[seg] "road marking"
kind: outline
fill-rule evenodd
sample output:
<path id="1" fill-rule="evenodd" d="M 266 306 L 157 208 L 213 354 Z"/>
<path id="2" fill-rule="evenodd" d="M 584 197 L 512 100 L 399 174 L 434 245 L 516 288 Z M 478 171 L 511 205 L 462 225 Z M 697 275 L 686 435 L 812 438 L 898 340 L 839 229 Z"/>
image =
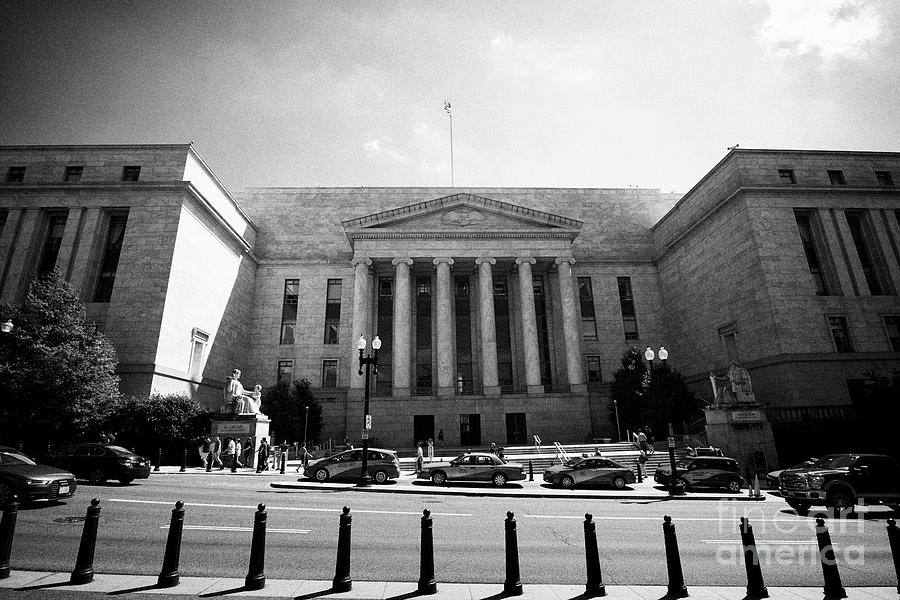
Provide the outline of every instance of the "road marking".
<path id="1" fill-rule="evenodd" d="M 663 521 L 658 517 L 637 517 L 615 516 L 601 516 L 593 515 L 592 520 L 596 521 L 600 520 L 619 521 Z M 531 518 L 558 519 L 584 519 L 584 515 L 539 515 L 524 514 L 516 516 Z M 694 521 L 717 522 L 724 521 L 720 518 L 688 517 L 673 517 L 673 521 Z"/>
<path id="2" fill-rule="evenodd" d="M 309 512 L 341 513 L 341 509 L 335 509 L 300 507 L 280 507 L 267 505 L 266 510 L 281 510 L 286 511 Z M 185 506 L 209 507 L 214 508 L 253 509 L 258 509 L 257 505 L 240 505 L 185 502 Z M 377 514 L 400 515 L 409 515 L 422 516 L 422 511 L 391 511 L 369 510 L 359 510 L 353 509 L 351 514 Z M 165 505 L 171 506 L 174 503 L 167 501 L 135 500 L 130 499 L 108 499 L 109 502 L 144 504 Z M 473 514 L 465 513 L 452 513 L 432 512 L 431 516 L 473 517 Z"/>
<path id="3" fill-rule="evenodd" d="M 817 541 L 790 540 L 772 541 L 768 540 L 764 542 L 757 542 L 755 546 L 782 545 L 817 545 Z M 741 541 L 736 541 L 732 539 L 730 540 L 699 540 L 703 543 L 714 544 L 742 545 Z"/>
<path id="4" fill-rule="evenodd" d="M 239 527 L 217 526 L 184 525 L 182 529 L 216 531 L 227 531 L 248 532 L 254 529 L 250 527 Z M 304 534 L 310 533 L 311 530 L 275 528 L 267 528 L 265 532 Z M 160 526 L 160 529 L 170 529 L 169 525 Z"/>

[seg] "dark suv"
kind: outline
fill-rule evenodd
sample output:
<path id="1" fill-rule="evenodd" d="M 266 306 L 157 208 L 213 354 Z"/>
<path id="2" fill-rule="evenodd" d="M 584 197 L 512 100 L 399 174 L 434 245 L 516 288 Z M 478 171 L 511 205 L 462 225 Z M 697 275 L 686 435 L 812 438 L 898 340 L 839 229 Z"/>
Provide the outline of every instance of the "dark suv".
<path id="1" fill-rule="evenodd" d="M 784 470 L 779 479 L 780 493 L 791 507 L 803 515 L 814 505 L 831 507 L 841 511 L 852 511 L 858 500 L 874 504 L 886 504 L 896 511 L 900 510 L 900 467 L 894 459 L 886 455 L 850 453 L 826 455 L 808 466 Z"/>

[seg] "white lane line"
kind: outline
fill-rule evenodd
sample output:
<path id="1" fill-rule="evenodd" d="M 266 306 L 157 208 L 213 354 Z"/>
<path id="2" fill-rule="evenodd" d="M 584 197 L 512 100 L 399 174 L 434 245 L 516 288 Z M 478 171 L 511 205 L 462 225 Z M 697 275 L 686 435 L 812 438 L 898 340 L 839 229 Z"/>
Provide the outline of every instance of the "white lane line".
<path id="1" fill-rule="evenodd" d="M 627 521 L 658 521 L 662 524 L 662 518 L 656 517 L 641 517 L 619 516 L 603 516 L 593 515 L 592 520 Z M 555 519 L 584 519 L 584 515 L 542 515 L 522 514 L 517 516 L 532 518 Z M 720 522 L 724 519 L 716 518 L 690 517 L 673 517 L 673 521 L 691 521 Z"/>
<path id="2" fill-rule="evenodd" d="M 755 546 L 782 545 L 810 545 L 817 546 L 817 541 L 788 540 L 774 541 L 768 540 L 764 542 L 757 542 Z M 732 539 L 730 540 L 699 540 L 703 543 L 714 544 L 742 545 L 741 541 L 736 541 Z"/>
<path id="3" fill-rule="evenodd" d="M 184 525 L 182 529 L 216 531 L 226 531 L 249 532 L 254 529 L 250 527 L 238 527 L 218 526 Z M 310 533 L 311 530 L 276 528 L 267 528 L 265 532 L 304 534 Z M 160 526 L 160 529 L 170 529 L 169 525 Z"/>
<path id="4" fill-rule="evenodd" d="M 267 505 L 266 511 L 276 510 L 306 512 L 342 513 L 340 509 L 311 508 L 307 507 L 282 507 Z M 251 509 L 257 509 L 258 505 L 239 505 L 206 503 L 186 502 L 185 506 L 209 507 L 216 508 Z M 422 511 L 391 511 L 369 510 L 359 510 L 353 509 L 350 514 L 378 514 L 401 515 L 409 515 L 422 516 Z M 110 502 L 163 505 L 173 506 L 174 504 L 169 501 L 158 501 L 123 499 L 109 499 Z M 431 516 L 473 517 L 473 514 L 463 513 L 452 513 L 432 512 Z"/>

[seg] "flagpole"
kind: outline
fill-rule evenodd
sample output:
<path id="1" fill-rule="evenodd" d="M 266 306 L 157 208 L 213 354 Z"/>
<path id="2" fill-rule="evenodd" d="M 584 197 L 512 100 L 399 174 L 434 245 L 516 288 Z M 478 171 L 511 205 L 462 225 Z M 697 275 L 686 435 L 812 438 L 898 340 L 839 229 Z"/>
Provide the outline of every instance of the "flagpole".
<path id="1" fill-rule="evenodd" d="M 444 108 L 449 116 L 450 138 L 451 169 L 451 187 L 454 187 L 454 169 L 453 146 L 452 116 L 452 115 L 450 102 L 445 100 L 445 104 Z"/>

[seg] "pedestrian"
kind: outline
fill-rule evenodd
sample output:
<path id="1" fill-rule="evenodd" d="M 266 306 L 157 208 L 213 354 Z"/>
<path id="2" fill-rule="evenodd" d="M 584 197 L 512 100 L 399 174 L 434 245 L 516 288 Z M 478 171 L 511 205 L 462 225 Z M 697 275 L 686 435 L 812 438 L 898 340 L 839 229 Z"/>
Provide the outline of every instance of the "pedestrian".
<path id="1" fill-rule="evenodd" d="M 242 453 L 242 446 L 239 438 L 234 438 L 235 448 L 235 453 L 234 455 L 237 468 L 243 468 L 243 464 L 240 460 Z"/>
<path id="2" fill-rule="evenodd" d="M 244 444 L 243 449 L 243 459 L 244 464 L 248 466 L 252 466 L 252 458 L 254 451 L 253 444 L 253 440 L 251 437 L 247 437 Z"/>
<path id="3" fill-rule="evenodd" d="M 256 472 L 259 473 L 263 471 L 268 469 L 269 447 L 268 443 L 265 437 L 263 437 L 260 442 L 258 453 L 258 461 L 257 468 Z"/>
<path id="4" fill-rule="evenodd" d="M 497 452 L 497 457 L 502 460 L 504 460 L 504 448 L 500 446 Z"/>
<path id="5" fill-rule="evenodd" d="M 226 460 L 230 468 L 236 468 L 237 466 L 236 446 L 234 438 L 228 437 L 225 442 L 226 453 Z"/>
<path id="6" fill-rule="evenodd" d="M 434 442 L 432 438 L 428 438 L 427 443 L 427 447 L 428 461 L 429 463 L 433 462 L 434 456 Z"/>
<path id="7" fill-rule="evenodd" d="M 640 450 L 645 453 L 649 451 L 647 436 L 643 430 L 638 430 L 638 445 Z"/>
<path id="8" fill-rule="evenodd" d="M 490 447 L 490 453 L 496 455 L 497 453 L 497 447 L 495 443 L 493 442 L 491 442 Z"/>
<path id="9" fill-rule="evenodd" d="M 440 429 L 437 436 L 438 444 L 442 449 L 445 445 L 444 440 L 444 434 L 443 429 Z"/>
<path id="10" fill-rule="evenodd" d="M 655 445 L 654 447 L 655 440 L 653 432 L 651 428 L 648 425 L 645 429 L 646 431 L 646 435 L 648 439 L 649 453 L 652 454 L 655 452 Z"/>
<path id="11" fill-rule="evenodd" d="M 109 439 L 108 435 L 104 432 L 101 431 L 99 437 L 100 442 L 101 444 L 105 444 L 109 443 Z"/>
<path id="12" fill-rule="evenodd" d="M 300 462 L 297 467 L 296 471 L 299 473 L 302 465 L 302 467 L 305 473 L 308 466 L 308 462 L 311 455 L 308 451 L 304 442 L 299 449 L 299 456 Z"/>
<path id="13" fill-rule="evenodd" d="M 209 459 L 210 451 L 211 439 L 207 436 L 203 436 L 198 439 L 198 452 L 200 456 L 201 460 L 201 464 L 204 468 L 206 466 Z"/>
<path id="14" fill-rule="evenodd" d="M 423 466 L 423 461 L 424 457 L 423 452 L 422 443 L 421 441 L 417 443 L 416 450 L 416 471 L 417 473 L 422 470 Z"/>
<path id="15" fill-rule="evenodd" d="M 113 431 L 108 434 L 108 443 L 111 444 L 115 444 L 116 439 L 116 435 Z"/>
<path id="16" fill-rule="evenodd" d="M 598 445 L 595 449 L 594 457 L 595 456 L 599 457 L 602 456 L 601 451 L 599 446 Z"/>
<path id="17" fill-rule="evenodd" d="M 221 460 L 220 455 L 223 447 L 221 439 L 217 436 L 215 436 L 212 441 L 211 447 L 212 459 L 212 467 L 218 466 L 219 470 L 223 470 L 224 466 Z"/>

